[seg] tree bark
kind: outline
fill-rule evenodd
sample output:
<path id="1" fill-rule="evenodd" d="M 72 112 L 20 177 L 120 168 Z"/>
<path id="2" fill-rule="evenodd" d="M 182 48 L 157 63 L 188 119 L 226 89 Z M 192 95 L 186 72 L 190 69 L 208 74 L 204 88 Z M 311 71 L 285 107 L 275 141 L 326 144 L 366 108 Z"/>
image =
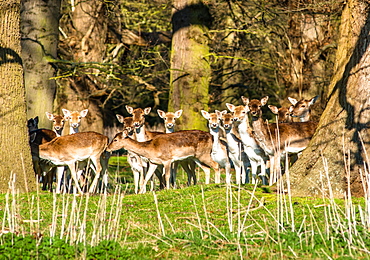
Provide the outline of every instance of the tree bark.
<path id="1" fill-rule="evenodd" d="M 104 2 L 97 0 L 86 0 L 88 1 L 77 0 L 72 8 L 72 24 L 69 28 L 65 28 L 65 31 L 68 32 L 67 37 L 64 41 L 68 42 L 69 48 L 73 60 L 79 62 L 102 62 L 105 55 L 106 48 L 105 43 L 107 32 L 107 26 L 104 8 Z M 105 87 L 103 83 L 99 80 L 99 76 L 95 76 L 94 73 L 99 73 L 99 71 L 92 69 L 88 69 L 85 74 L 78 75 L 69 77 L 68 80 L 61 80 L 60 83 L 63 87 L 58 89 L 57 104 L 57 110 L 59 111 L 63 108 L 80 111 L 87 108 L 89 111 L 85 119 L 81 124 L 80 131 L 95 131 L 101 133 L 104 131 L 103 112 L 100 106 L 101 104 L 100 100 L 91 97 L 91 94 Z"/>
<path id="2" fill-rule="evenodd" d="M 0 116 L 0 149 L 3 153 L 0 157 L 0 192 L 3 193 L 7 191 L 9 187 L 11 178 L 15 178 L 14 186 L 17 191 L 24 192 L 34 190 L 36 186 L 35 181 L 35 177 L 32 166 L 31 154 L 28 142 L 28 133 L 26 125 L 27 118 L 26 113 L 25 91 L 21 56 L 20 31 L 20 0 L 9 0 L 0 2 L 0 40 L 1 44 L 0 49 L 0 105 L 1 109 Z"/>
<path id="3" fill-rule="evenodd" d="M 22 62 L 23 60 L 27 106 L 27 118 L 39 116 L 39 128 L 51 128 L 51 121 L 45 116 L 45 112 L 53 112 L 53 104 L 56 91 L 56 85 L 55 80 L 50 78 L 55 77 L 55 68 L 47 61 L 47 57 L 57 58 L 57 49 L 59 34 L 58 26 L 59 24 L 60 0 L 51 1 L 35 0 L 23 0 L 21 14 L 21 27 L 22 39 L 21 43 L 22 49 Z"/>
<path id="4" fill-rule="evenodd" d="M 169 99 L 169 111 L 184 110 L 183 116 L 179 118 L 179 129 L 196 129 L 207 130 L 206 123 L 199 110 L 208 110 L 209 96 L 209 84 L 211 76 L 211 69 L 208 60 L 209 49 L 208 44 L 208 39 L 205 34 L 210 26 L 212 18 L 209 12 L 208 7 L 198 0 L 174 0 L 174 9 L 172 19 L 173 31 L 171 61 L 170 90 Z"/>
<path id="5" fill-rule="evenodd" d="M 315 135 L 301 157 L 291 169 L 290 179 L 293 195 L 305 196 L 312 195 L 319 195 L 323 192 L 336 197 L 343 197 L 349 186 L 352 194 L 360 196 L 364 194 L 361 178 L 361 173 L 365 173 L 364 164 L 368 168 L 367 152 L 370 145 L 370 134 L 369 129 L 370 123 L 370 82 L 369 78 L 370 72 L 370 52 L 369 45 L 370 39 L 369 35 L 370 29 L 369 6 L 368 2 L 359 0 L 349 0 L 343 10 L 340 29 L 340 35 L 333 78 L 329 87 L 328 102 L 320 121 Z"/>

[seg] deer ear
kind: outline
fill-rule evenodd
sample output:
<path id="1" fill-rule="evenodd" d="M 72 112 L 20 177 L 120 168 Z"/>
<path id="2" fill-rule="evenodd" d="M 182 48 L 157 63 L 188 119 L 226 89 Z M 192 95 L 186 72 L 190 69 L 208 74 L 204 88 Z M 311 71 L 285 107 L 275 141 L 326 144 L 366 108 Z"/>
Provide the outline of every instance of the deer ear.
<path id="1" fill-rule="evenodd" d="M 309 106 L 313 105 L 317 100 L 319 97 L 320 96 L 316 96 L 312 98 L 311 98 L 309 102 Z"/>
<path id="2" fill-rule="evenodd" d="M 293 106 L 297 104 L 298 101 L 294 98 L 288 97 L 288 99 Z"/>
<path id="3" fill-rule="evenodd" d="M 122 115 L 116 114 L 116 116 L 119 122 L 122 123 L 123 123 L 124 117 Z"/>
<path id="4" fill-rule="evenodd" d="M 36 124 L 37 125 L 39 121 L 39 117 L 37 115 L 34 119 L 34 121 Z"/>
<path id="5" fill-rule="evenodd" d="M 268 105 L 269 109 L 273 112 L 271 113 L 278 114 L 278 108 L 277 107 L 272 105 Z"/>
<path id="6" fill-rule="evenodd" d="M 292 113 L 294 109 L 294 106 L 292 104 L 289 108 L 289 112 Z"/>
<path id="7" fill-rule="evenodd" d="M 174 113 L 176 118 L 179 118 L 182 114 L 183 110 L 179 110 Z"/>
<path id="8" fill-rule="evenodd" d="M 85 109 L 80 112 L 81 117 L 86 117 L 87 113 L 88 113 L 88 109 Z"/>
<path id="9" fill-rule="evenodd" d="M 163 118 L 165 117 L 165 112 L 159 109 L 157 109 L 157 112 L 160 117 Z"/>
<path id="10" fill-rule="evenodd" d="M 148 107 L 144 109 L 144 114 L 147 115 L 150 113 L 151 109 L 151 107 Z"/>
<path id="11" fill-rule="evenodd" d="M 204 118 L 208 120 L 209 118 L 209 113 L 207 111 L 203 110 L 201 110 L 201 113 Z"/>
<path id="12" fill-rule="evenodd" d="M 226 104 L 227 109 L 228 108 L 230 112 L 234 112 L 235 110 L 235 106 L 233 104 L 227 103 Z"/>
<path id="13" fill-rule="evenodd" d="M 49 113 L 50 112 L 45 112 L 45 113 L 47 117 L 50 121 L 53 120 L 54 117 L 53 114 Z"/>
<path id="14" fill-rule="evenodd" d="M 130 106 L 127 105 L 125 106 L 128 113 L 132 115 L 134 109 Z"/>
<path id="15" fill-rule="evenodd" d="M 70 116 L 71 112 L 70 111 L 66 109 L 62 109 L 63 115 L 67 118 Z"/>
<path id="16" fill-rule="evenodd" d="M 249 99 L 243 96 L 241 98 L 243 102 L 243 104 L 247 106 L 249 103 Z"/>
<path id="17" fill-rule="evenodd" d="M 262 98 L 261 101 L 262 106 L 264 106 L 267 102 L 269 97 L 267 96 L 266 96 Z"/>

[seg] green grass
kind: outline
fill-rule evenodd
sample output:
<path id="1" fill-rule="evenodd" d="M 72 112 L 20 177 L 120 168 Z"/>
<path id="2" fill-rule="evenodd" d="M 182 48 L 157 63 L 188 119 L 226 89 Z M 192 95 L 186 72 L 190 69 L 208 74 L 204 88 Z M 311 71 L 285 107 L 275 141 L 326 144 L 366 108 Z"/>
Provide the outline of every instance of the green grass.
<path id="1" fill-rule="evenodd" d="M 179 172 L 179 185 L 182 189 L 157 191 L 139 195 L 133 194 L 130 172 L 124 158 L 112 158 L 110 173 L 112 181 L 117 181 L 108 194 L 101 194 L 89 196 L 59 195 L 41 191 L 27 194 L 8 193 L 0 196 L 0 219 L 2 224 L 0 236 L 0 259 L 74 259 L 241 259 L 287 259 L 291 258 L 316 259 L 370 259 L 369 219 L 365 199 L 336 200 L 329 198 L 293 198 L 273 192 L 268 188 L 250 185 L 230 186 L 223 184 L 203 185 L 203 174 L 199 173 L 199 185 L 187 187 L 185 173 Z"/>

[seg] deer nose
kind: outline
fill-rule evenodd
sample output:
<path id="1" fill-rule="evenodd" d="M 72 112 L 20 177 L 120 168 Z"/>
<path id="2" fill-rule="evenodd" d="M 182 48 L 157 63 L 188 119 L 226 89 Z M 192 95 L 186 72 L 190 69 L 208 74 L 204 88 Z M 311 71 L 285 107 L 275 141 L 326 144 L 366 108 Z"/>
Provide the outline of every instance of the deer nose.
<path id="1" fill-rule="evenodd" d="M 174 126 L 173 123 L 168 123 L 167 126 L 168 128 L 172 128 Z"/>
<path id="2" fill-rule="evenodd" d="M 55 130 L 60 130 L 62 128 L 59 126 L 55 126 L 55 128 L 54 126 Z"/>
<path id="3" fill-rule="evenodd" d="M 135 129 L 136 128 L 140 127 L 140 123 L 136 122 L 134 124 Z"/>
<path id="4" fill-rule="evenodd" d="M 215 128 L 219 125 L 217 123 L 213 123 L 212 122 L 211 127 Z"/>
<path id="5" fill-rule="evenodd" d="M 74 128 L 75 128 L 79 127 L 79 123 L 73 123 L 70 125 Z"/>
<path id="6" fill-rule="evenodd" d="M 224 124 L 224 128 L 229 128 L 231 126 L 228 124 Z"/>

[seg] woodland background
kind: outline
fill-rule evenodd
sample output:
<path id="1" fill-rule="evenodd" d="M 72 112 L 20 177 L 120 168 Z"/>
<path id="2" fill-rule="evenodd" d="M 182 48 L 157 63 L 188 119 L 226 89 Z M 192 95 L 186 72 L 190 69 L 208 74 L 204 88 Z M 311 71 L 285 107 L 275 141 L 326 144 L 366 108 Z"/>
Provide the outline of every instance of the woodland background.
<path id="1" fill-rule="evenodd" d="M 54 42 L 59 41 L 56 49 L 45 65 L 35 72 L 38 61 L 30 58 L 36 54 L 23 52 L 23 58 L 30 67 L 29 78 L 26 82 L 28 105 L 28 117 L 40 116 L 42 126 L 51 126 L 44 115 L 45 111 L 45 103 L 38 100 L 53 100 L 52 106 L 46 109 L 56 113 L 61 113 L 61 108 L 76 110 L 89 109 L 88 117 L 82 128 L 110 134 L 109 129 L 118 123 L 114 115 L 118 113 L 127 116 L 125 105 L 136 107 L 153 107 L 152 114 L 147 119 L 152 126 L 161 122 L 156 113 L 156 109 L 168 110 L 170 97 L 171 49 L 172 28 L 171 19 L 174 5 L 172 1 L 157 0 L 153 1 L 102 1 L 98 0 L 76 1 L 72 7 L 72 1 L 62 1 L 58 14 L 57 5 L 51 6 L 39 0 L 40 8 L 32 1 L 24 0 L 21 23 L 23 35 L 22 46 L 29 45 L 42 37 L 29 35 L 40 33 L 38 24 L 42 26 L 44 36 L 55 35 L 55 27 L 58 26 L 58 37 Z M 240 95 L 256 98 L 268 95 L 272 104 L 279 105 L 288 105 L 287 96 L 298 98 L 309 98 L 319 94 L 321 103 L 316 110 L 320 113 L 326 102 L 327 88 L 332 75 L 338 28 L 343 4 L 337 1 L 207 1 L 205 11 L 199 16 L 208 27 L 204 32 L 210 53 L 204 55 L 212 70 L 208 86 L 199 85 L 199 88 L 206 88 L 209 101 L 199 109 L 212 110 L 216 109 L 223 110 L 226 102 L 240 104 Z M 55 8 L 52 18 L 59 17 L 59 25 L 46 27 L 42 21 L 45 8 Z M 39 80 L 32 80 L 32 76 L 40 77 L 48 64 L 55 73 L 51 81 L 46 76 L 44 82 L 38 84 Z M 206 130 L 206 122 L 200 116 L 191 118 L 202 122 L 198 128 Z M 192 96 L 186 96 L 190 106 L 197 101 L 191 101 Z M 185 129 L 192 126 L 183 125 L 181 119 L 179 128 Z M 31 13 L 36 20 L 31 21 L 27 15 Z M 45 51 L 36 46 L 31 51 Z M 172 44 L 184 45 L 184 41 Z M 29 3 L 33 8 L 26 8 Z M 176 1 L 184 3 L 193 1 Z M 200 9 L 205 6 L 194 6 Z"/>
<path id="2" fill-rule="evenodd" d="M 364 193 L 362 174 L 368 167 L 367 150 L 370 145 L 369 125 L 370 119 L 370 84 L 369 75 L 370 53 L 368 49 L 370 27 L 369 2 L 365 0 L 333 1 L 241 1 L 157 0 L 149 1 L 97 0 L 75 1 L 12 0 L 0 3 L 0 19 L 5 22 L 0 26 L 0 73 L 1 77 L 0 102 L 3 106 L 0 123 L 0 141 L 2 151 L 12 151 L 0 158 L 0 171 L 5 185 L 0 190 L 6 190 L 10 172 L 32 172 L 26 128 L 24 124 L 29 117 L 40 116 L 40 127 L 48 128 L 51 124 L 44 115 L 46 111 L 60 114 L 63 107 L 72 110 L 90 109 L 81 129 L 105 133 L 111 138 L 117 127 L 116 113 L 127 116 L 125 105 L 136 107 L 152 107 L 152 112 L 146 119 L 153 128 L 157 128 L 160 121 L 155 109 L 170 110 L 184 109 L 177 129 L 206 129 L 206 121 L 201 117 L 200 110 L 225 109 L 225 103 L 241 104 L 240 99 L 242 95 L 252 98 L 270 97 L 269 104 L 286 106 L 288 96 L 299 99 L 320 96 L 315 108 L 313 120 L 320 120 L 316 133 L 307 149 L 291 169 L 291 185 L 295 194 L 304 195 L 317 194 L 321 187 L 322 174 L 327 171 L 336 196 L 341 196 L 349 183 L 360 194 Z M 266 111 L 266 119 L 275 119 Z M 24 77 L 24 85 L 18 81 Z M 25 164 L 19 164 L 19 157 Z"/>

